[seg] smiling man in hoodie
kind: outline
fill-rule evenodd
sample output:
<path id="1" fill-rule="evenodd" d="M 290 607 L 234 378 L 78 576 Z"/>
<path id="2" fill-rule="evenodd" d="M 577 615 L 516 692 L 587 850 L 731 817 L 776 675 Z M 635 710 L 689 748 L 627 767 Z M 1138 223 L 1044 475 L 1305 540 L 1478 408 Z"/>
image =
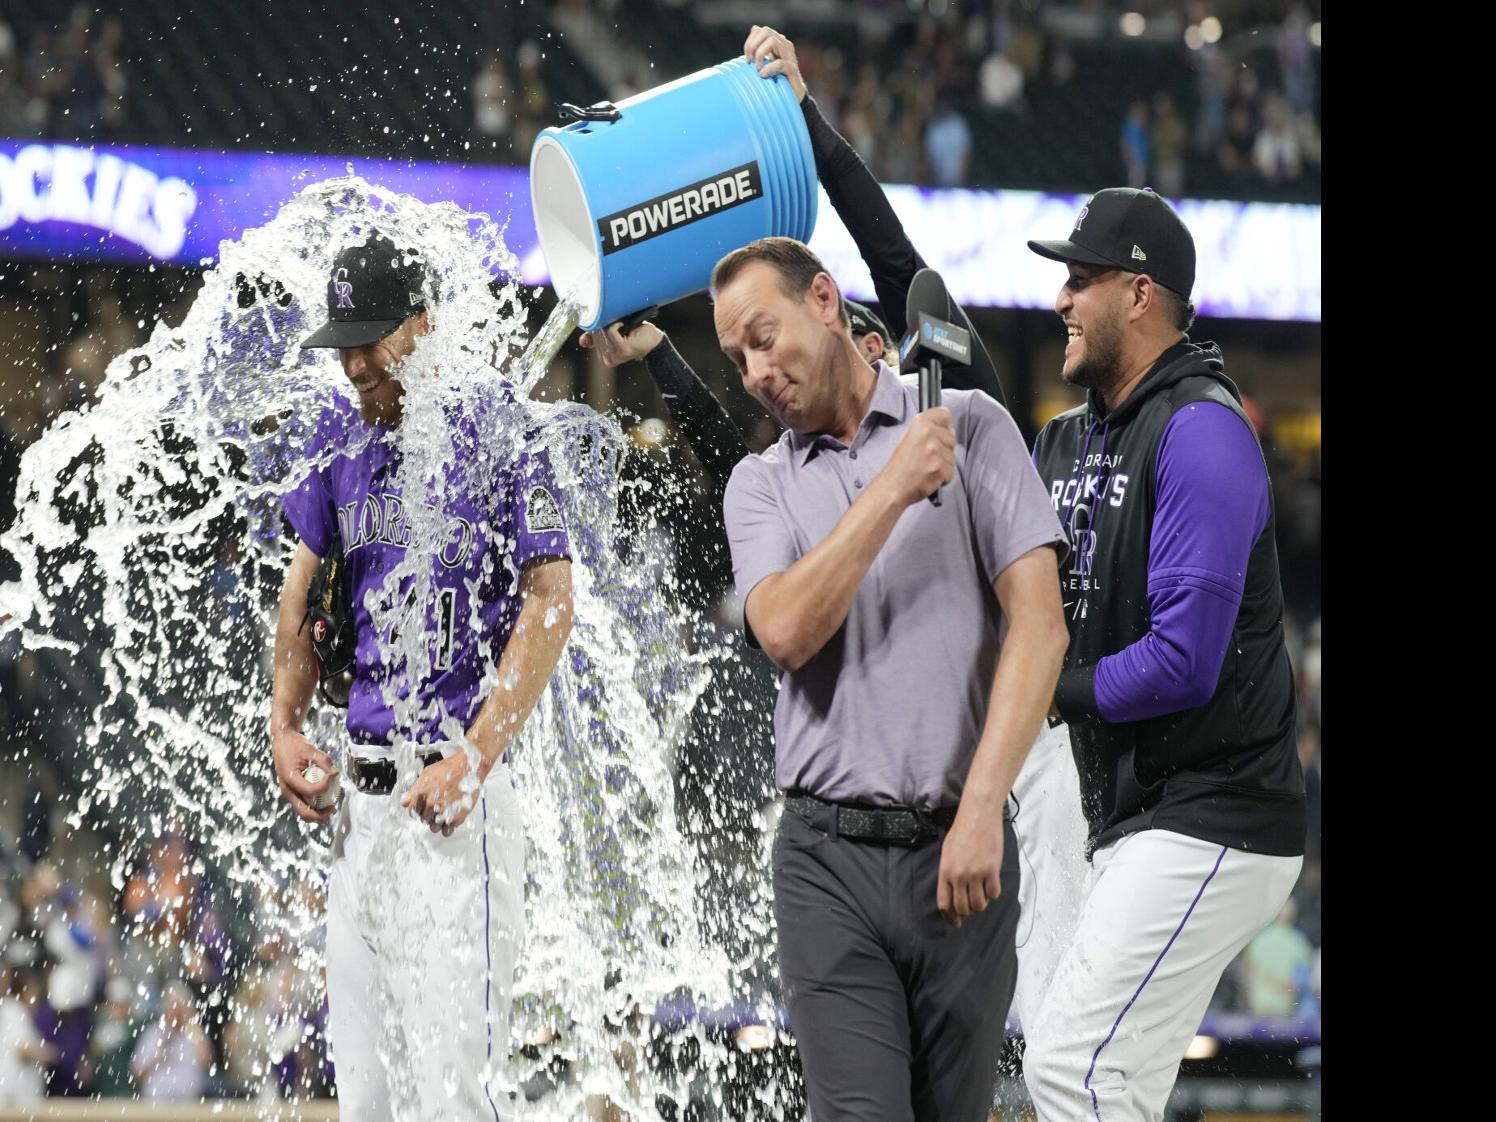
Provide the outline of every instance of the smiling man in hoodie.
<path id="1" fill-rule="evenodd" d="M 1060 578 L 1071 640 L 1050 720 L 1068 722 L 1080 780 L 1091 872 L 1081 918 L 1033 1024 L 1026 1026 L 1025 1080 L 1043 1122 L 1091 1118 L 1112 1122 L 1161 1119 L 1180 1064 L 1226 966 L 1278 913 L 1299 876 L 1306 831 L 1304 783 L 1295 748 L 1295 698 L 1282 627 L 1283 608 L 1268 475 L 1257 438 L 1215 344 L 1190 341 L 1195 255 L 1191 234 L 1171 207 L 1149 189 L 1113 188 L 1092 195 L 1066 240 L 1028 242 L 1030 249 L 1069 268 L 1055 305 L 1068 330 L 1062 378 L 1087 390 L 1087 403 L 1053 419 L 1035 441 L 1034 460 L 1073 546 Z"/>

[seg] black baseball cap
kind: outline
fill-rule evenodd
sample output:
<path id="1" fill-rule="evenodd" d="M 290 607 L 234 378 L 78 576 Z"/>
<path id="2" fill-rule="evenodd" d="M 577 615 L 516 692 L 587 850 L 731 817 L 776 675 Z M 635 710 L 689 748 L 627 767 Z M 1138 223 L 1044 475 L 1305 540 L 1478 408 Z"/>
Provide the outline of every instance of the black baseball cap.
<path id="1" fill-rule="evenodd" d="M 1151 189 L 1128 188 L 1107 188 L 1095 193 L 1081 210 L 1069 239 L 1053 241 L 1029 240 L 1028 248 L 1052 260 L 1114 267 L 1146 275 L 1188 300 L 1193 286 L 1196 264 L 1195 246 L 1191 234 L 1172 207 Z"/>
<path id="2" fill-rule="evenodd" d="M 375 233 L 362 244 L 342 250 L 335 259 L 327 287 L 328 321 L 301 343 L 301 349 L 358 347 L 379 341 L 395 331 L 407 318 L 425 309 L 423 286 L 426 273 L 416 251 L 402 251 L 388 237 Z"/>
<path id="3" fill-rule="evenodd" d="M 845 299 L 849 317 L 851 333 L 854 337 L 859 337 L 875 331 L 884 339 L 885 343 L 892 341 L 888 329 L 882 320 L 866 306 L 849 299 Z"/>

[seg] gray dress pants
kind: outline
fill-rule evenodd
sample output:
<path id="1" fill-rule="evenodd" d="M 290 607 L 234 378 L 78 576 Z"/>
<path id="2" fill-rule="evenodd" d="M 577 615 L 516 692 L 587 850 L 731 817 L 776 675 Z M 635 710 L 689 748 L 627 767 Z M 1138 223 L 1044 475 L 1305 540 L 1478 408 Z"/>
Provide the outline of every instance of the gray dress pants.
<path id="1" fill-rule="evenodd" d="M 774 842 L 772 865 L 780 967 L 787 1009 L 804 1068 L 812 1118 L 818 1122 L 985 1122 L 990 1109 L 1006 1018 L 1016 983 L 1015 935 L 1019 916 L 1018 845 L 1005 817 L 1000 897 L 983 911 L 964 920 L 959 930 L 948 926 L 937 911 L 937 877 L 945 832 L 912 848 L 831 836 L 786 810 Z"/>

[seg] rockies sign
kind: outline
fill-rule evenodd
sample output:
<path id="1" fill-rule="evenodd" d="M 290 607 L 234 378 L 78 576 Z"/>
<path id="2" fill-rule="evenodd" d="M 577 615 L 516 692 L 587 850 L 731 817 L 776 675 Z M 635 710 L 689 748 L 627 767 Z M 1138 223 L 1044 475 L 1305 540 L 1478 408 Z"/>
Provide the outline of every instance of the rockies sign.
<path id="1" fill-rule="evenodd" d="M 599 219 L 597 224 L 602 243 L 602 254 L 607 255 L 760 198 L 762 193 L 759 165 L 754 161 Z"/>

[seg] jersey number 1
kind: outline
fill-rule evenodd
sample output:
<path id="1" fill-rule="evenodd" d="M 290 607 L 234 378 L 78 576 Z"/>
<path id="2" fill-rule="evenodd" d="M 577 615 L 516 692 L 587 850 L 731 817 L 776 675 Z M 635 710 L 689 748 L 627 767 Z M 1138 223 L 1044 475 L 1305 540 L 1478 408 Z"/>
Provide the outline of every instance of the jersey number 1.
<path id="1" fill-rule="evenodd" d="M 447 588 L 439 590 L 438 601 L 438 647 L 435 663 L 437 669 L 445 670 L 451 668 L 453 655 L 456 599 L 456 589 Z"/>

